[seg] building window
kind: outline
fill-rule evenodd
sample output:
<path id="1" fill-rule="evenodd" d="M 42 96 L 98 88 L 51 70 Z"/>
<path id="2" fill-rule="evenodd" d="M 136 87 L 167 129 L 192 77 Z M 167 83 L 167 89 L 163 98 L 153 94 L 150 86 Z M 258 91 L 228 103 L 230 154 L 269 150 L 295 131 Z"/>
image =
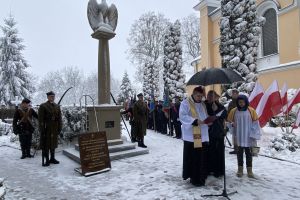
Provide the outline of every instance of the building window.
<path id="1" fill-rule="evenodd" d="M 277 15 L 275 9 L 271 8 L 272 9 L 268 9 L 264 14 L 263 17 L 265 17 L 266 21 L 262 29 L 262 38 L 263 52 L 263 56 L 267 56 L 269 55 L 278 53 L 277 31 Z"/>

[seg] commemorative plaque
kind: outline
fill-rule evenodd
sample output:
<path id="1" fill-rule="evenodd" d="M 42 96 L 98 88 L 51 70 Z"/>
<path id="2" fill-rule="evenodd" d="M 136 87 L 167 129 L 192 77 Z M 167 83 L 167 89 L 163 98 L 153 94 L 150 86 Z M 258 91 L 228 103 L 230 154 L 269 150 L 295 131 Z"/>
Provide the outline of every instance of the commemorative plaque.
<path id="1" fill-rule="evenodd" d="M 102 131 L 104 132 L 99 132 L 85 133 L 80 135 L 79 138 L 79 148 L 80 154 L 81 168 L 80 173 L 85 176 L 89 176 L 95 174 L 101 173 L 102 172 L 109 171 L 111 168 L 111 164 L 110 160 L 108 147 L 106 135 L 106 132 Z"/>

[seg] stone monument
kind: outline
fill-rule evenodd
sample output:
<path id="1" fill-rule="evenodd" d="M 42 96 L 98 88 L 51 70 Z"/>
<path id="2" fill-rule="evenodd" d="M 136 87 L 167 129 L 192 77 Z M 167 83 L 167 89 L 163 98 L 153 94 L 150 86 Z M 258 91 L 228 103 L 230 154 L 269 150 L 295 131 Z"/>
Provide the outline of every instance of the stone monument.
<path id="1" fill-rule="evenodd" d="M 106 0 L 102 0 L 100 4 L 95 0 L 90 0 L 88 3 L 87 14 L 88 20 L 93 32 L 91 35 L 94 39 L 98 40 L 99 45 L 98 52 L 98 105 L 96 106 L 96 110 L 98 121 L 99 127 L 101 131 L 106 131 L 107 136 L 108 140 L 112 140 L 121 139 L 120 131 L 120 112 L 121 106 L 111 105 L 110 102 L 110 61 L 109 44 L 109 40 L 115 37 L 116 33 L 115 32 L 117 26 L 118 18 L 118 12 L 116 6 L 113 4 L 110 6 L 107 5 Z M 88 107 L 89 124 L 88 129 L 93 132 L 97 130 L 95 115 L 93 107 Z"/>
<path id="2" fill-rule="evenodd" d="M 148 149 L 136 149 L 135 144 L 128 143 L 124 143 L 121 138 L 120 119 L 120 110 L 122 106 L 112 105 L 110 103 L 110 67 L 109 44 L 109 40 L 115 37 L 115 32 L 118 20 L 118 12 L 115 5 L 108 6 L 105 0 L 98 4 L 97 0 L 89 0 L 87 12 L 88 19 L 93 32 L 91 36 L 99 42 L 98 57 L 98 105 L 94 106 L 87 106 L 88 117 L 87 126 L 87 132 L 100 132 L 105 131 L 107 137 L 110 160 L 115 160 L 149 153 Z M 79 146 L 75 144 L 75 149 L 71 148 L 63 150 L 64 154 L 79 163 L 80 163 Z"/>

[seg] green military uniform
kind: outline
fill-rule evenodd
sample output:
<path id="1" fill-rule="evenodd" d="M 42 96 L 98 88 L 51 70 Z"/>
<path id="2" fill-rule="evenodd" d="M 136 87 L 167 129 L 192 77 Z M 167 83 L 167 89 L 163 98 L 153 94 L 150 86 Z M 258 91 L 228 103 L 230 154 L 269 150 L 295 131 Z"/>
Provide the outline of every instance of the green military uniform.
<path id="1" fill-rule="evenodd" d="M 44 152 L 44 156 L 46 157 L 46 164 L 49 163 L 49 149 L 51 153 L 51 156 L 50 163 L 58 164 L 59 163 L 54 163 L 55 158 L 54 157 L 55 148 L 57 148 L 58 144 L 58 136 L 60 132 L 62 129 L 62 120 L 61 111 L 59 105 L 55 103 L 51 103 L 48 101 L 45 103 L 41 104 L 39 109 L 38 112 L 39 125 L 41 137 L 40 144 L 41 147 Z"/>
<path id="2" fill-rule="evenodd" d="M 147 111 L 148 109 L 146 103 L 143 101 L 139 100 L 134 104 L 133 109 L 133 118 L 135 125 L 135 131 L 137 139 L 139 143 L 139 146 L 143 147 L 144 146 L 144 136 L 146 135 L 147 123 Z"/>

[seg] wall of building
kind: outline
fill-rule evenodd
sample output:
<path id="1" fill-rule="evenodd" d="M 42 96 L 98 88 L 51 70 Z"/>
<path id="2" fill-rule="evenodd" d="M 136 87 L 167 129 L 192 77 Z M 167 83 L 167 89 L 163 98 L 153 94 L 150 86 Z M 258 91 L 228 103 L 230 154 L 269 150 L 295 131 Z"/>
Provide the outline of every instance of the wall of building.
<path id="1" fill-rule="evenodd" d="M 300 59 L 299 48 L 300 36 L 300 32 L 299 9 L 293 9 L 291 11 L 281 15 L 280 14 L 278 20 L 279 28 L 279 32 L 278 36 L 280 40 L 279 41 L 279 52 L 280 64 L 295 61 Z"/>
<path id="2" fill-rule="evenodd" d="M 282 87 L 284 83 L 287 83 L 288 87 L 289 88 L 293 88 L 297 89 L 300 88 L 300 83 L 299 79 L 300 71 L 300 63 L 297 67 L 299 68 L 295 68 L 287 70 L 282 69 L 275 71 L 276 70 L 270 71 L 268 71 L 259 73 L 258 78 L 259 83 L 261 83 L 264 88 L 267 89 L 269 86 L 273 81 L 273 80 L 277 80 L 280 88 Z"/>

